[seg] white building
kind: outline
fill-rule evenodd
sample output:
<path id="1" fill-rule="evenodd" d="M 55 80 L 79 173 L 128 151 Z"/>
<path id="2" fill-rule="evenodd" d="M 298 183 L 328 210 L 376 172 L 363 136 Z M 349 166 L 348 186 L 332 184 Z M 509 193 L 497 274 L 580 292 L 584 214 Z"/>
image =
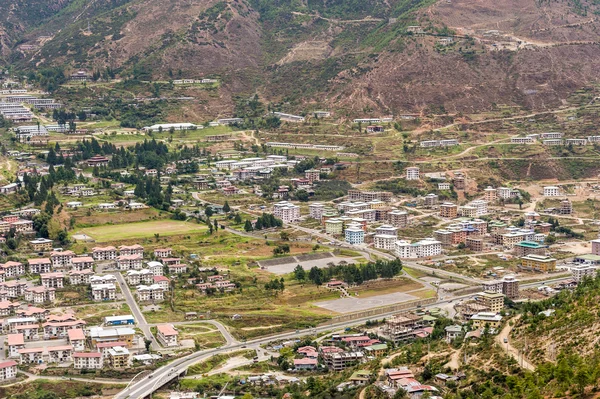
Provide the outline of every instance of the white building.
<path id="1" fill-rule="evenodd" d="M 296 221 L 300 219 L 300 207 L 289 202 L 285 201 L 282 201 L 274 204 L 273 211 L 274 216 L 280 219 L 285 223 L 288 223 Z"/>
<path id="2" fill-rule="evenodd" d="M 406 180 L 419 180 L 420 176 L 420 171 L 419 167 L 409 167 L 407 168 L 406 169 Z"/>
<path id="3" fill-rule="evenodd" d="M 544 187 L 543 188 L 543 195 L 546 196 L 560 196 L 560 188 L 556 186 L 546 186 Z"/>
<path id="4" fill-rule="evenodd" d="M 398 239 L 397 235 L 377 234 L 374 237 L 374 247 L 378 249 L 390 250 L 394 250 L 395 248 L 395 244 Z"/>
<path id="5" fill-rule="evenodd" d="M 73 360 L 73 367 L 76 369 L 89 369 L 87 370 L 95 369 L 99 369 L 103 368 L 103 354 L 100 352 L 74 352 L 72 356 Z"/>
<path id="6" fill-rule="evenodd" d="M 6 361 L 0 362 L 0 381 L 2 381 L 14 379 L 17 377 L 17 364 L 15 361 L 10 360 Z"/>
<path id="7" fill-rule="evenodd" d="M 109 283 L 105 284 L 100 284 L 92 285 L 92 299 L 97 302 L 101 301 L 114 300 L 116 299 L 116 287 L 114 283 Z"/>
<path id="8" fill-rule="evenodd" d="M 488 212 L 488 205 L 487 201 L 483 200 L 473 200 L 470 205 L 476 210 L 476 217 L 487 214 Z"/>
<path id="9" fill-rule="evenodd" d="M 140 302 L 144 302 L 149 301 L 156 302 L 164 300 L 164 289 L 159 284 L 153 284 L 148 286 L 142 285 L 137 286 L 136 294 Z"/>
<path id="10" fill-rule="evenodd" d="M 597 272 L 596 267 L 590 264 L 584 264 L 580 265 L 576 265 L 571 268 L 572 275 L 574 280 L 578 282 L 582 281 L 585 277 L 594 278 Z"/>
<path id="11" fill-rule="evenodd" d="M 309 216 L 312 218 L 317 220 L 321 220 L 322 216 L 323 215 L 325 206 L 323 204 L 319 203 L 313 203 L 309 205 Z"/>
<path id="12" fill-rule="evenodd" d="M 156 124 L 151 126 L 143 127 L 143 130 L 150 132 L 168 132 L 171 130 L 179 131 L 180 130 L 189 130 L 202 129 L 203 126 L 190 123 L 173 123 L 169 124 Z"/>
<path id="13" fill-rule="evenodd" d="M 442 251 L 442 243 L 432 238 L 427 238 L 412 244 L 407 241 L 402 240 L 396 241 L 395 248 L 396 255 L 400 258 L 425 258 L 440 255 Z"/>

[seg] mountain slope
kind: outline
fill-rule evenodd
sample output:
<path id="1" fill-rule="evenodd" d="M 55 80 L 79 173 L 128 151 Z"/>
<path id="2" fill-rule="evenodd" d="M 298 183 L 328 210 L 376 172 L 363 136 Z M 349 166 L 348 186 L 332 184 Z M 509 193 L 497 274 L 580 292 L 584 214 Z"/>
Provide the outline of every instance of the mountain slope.
<path id="1" fill-rule="evenodd" d="M 47 65 L 63 65 L 93 69 L 109 66 L 125 77 L 164 79 L 174 76 L 195 78 L 210 75 L 219 75 L 223 82 L 223 94 L 259 92 L 271 102 L 284 104 L 283 109 L 299 112 L 310 104 L 354 115 L 432 111 L 465 112 L 479 111 L 501 104 L 536 109 L 552 108 L 564 104 L 569 95 L 576 90 L 596 83 L 600 59 L 596 15 L 598 7 L 594 1 L 474 0 L 221 0 L 115 0 L 107 1 L 55 0 L 49 4 L 59 12 L 55 16 L 45 13 L 25 18 L 23 10 L 33 8 L 38 0 L 19 0 L 8 18 L 0 19 L 0 27 L 19 26 L 9 39 L 2 38 L 3 50 L 12 62 L 25 68 Z M 53 37 L 42 41 L 39 49 L 24 52 L 15 47 L 18 42 L 37 43 L 39 36 L 49 34 Z M 424 33 L 415 34 L 407 27 L 419 25 Z M 439 40 L 451 36 L 452 42 Z"/>

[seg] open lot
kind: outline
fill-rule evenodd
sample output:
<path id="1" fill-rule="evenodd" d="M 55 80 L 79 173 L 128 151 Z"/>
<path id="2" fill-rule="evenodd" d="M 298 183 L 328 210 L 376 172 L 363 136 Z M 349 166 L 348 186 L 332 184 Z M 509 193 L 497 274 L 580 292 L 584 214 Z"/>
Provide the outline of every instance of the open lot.
<path id="1" fill-rule="evenodd" d="M 133 223 L 129 223 L 125 225 L 106 225 L 81 229 L 76 233 L 82 233 L 92 237 L 97 242 L 104 242 L 117 241 L 123 239 L 128 239 L 152 237 L 156 234 L 162 236 L 166 236 L 201 232 L 206 230 L 205 226 L 199 224 L 182 221 L 168 220 L 161 220 L 159 221 L 154 221 Z"/>
<path id="2" fill-rule="evenodd" d="M 260 266 L 265 268 L 268 271 L 275 274 L 280 275 L 291 273 L 297 265 L 301 265 L 306 271 L 313 267 L 326 268 L 329 263 L 337 264 L 343 261 L 350 263 L 357 263 L 365 260 L 362 258 L 354 258 L 340 257 L 331 255 L 331 256 L 323 258 L 303 261 L 295 257 L 288 257 L 289 262 L 278 264 L 272 264 L 276 262 L 267 261 L 259 262 Z"/>
<path id="3" fill-rule="evenodd" d="M 417 297 L 406 293 L 392 293 L 383 295 L 373 296 L 366 298 L 357 298 L 349 297 L 315 303 L 315 305 L 338 313 L 345 313 L 359 311 L 382 306 L 418 299 Z"/>

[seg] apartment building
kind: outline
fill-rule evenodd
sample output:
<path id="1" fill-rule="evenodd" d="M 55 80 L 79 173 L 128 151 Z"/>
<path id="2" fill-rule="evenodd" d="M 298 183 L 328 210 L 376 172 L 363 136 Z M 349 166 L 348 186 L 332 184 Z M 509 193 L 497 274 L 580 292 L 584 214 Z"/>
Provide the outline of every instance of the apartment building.
<path id="1" fill-rule="evenodd" d="M 578 282 L 582 281 L 585 277 L 594 278 L 597 273 L 597 268 L 590 264 L 582 264 L 580 265 L 576 265 L 571 268 L 571 272 L 574 280 Z"/>
<path id="2" fill-rule="evenodd" d="M 77 270 L 79 271 L 87 269 L 93 269 L 94 264 L 94 260 L 92 257 L 86 256 L 78 256 L 71 259 L 71 269 L 73 270 Z"/>
<path id="3" fill-rule="evenodd" d="M 96 369 L 103 369 L 103 357 L 102 353 L 98 352 L 74 352 L 72 356 L 73 360 L 73 367 L 76 369 L 85 369 L 89 370 Z"/>
<path id="4" fill-rule="evenodd" d="M 393 226 L 400 228 L 405 228 L 408 224 L 408 214 L 406 211 L 398 210 L 394 210 L 388 213 L 388 217 L 389 223 Z"/>
<path id="5" fill-rule="evenodd" d="M 125 245 L 119 246 L 119 254 L 122 255 L 139 255 L 143 256 L 144 251 L 144 247 L 138 244 L 134 244 L 136 245 L 127 246 Z"/>
<path id="6" fill-rule="evenodd" d="M 377 234 L 373 238 L 374 247 L 378 249 L 388 250 L 393 251 L 395 248 L 395 244 L 398 239 L 397 235 Z"/>
<path id="7" fill-rule="evenodd" d="M 0 264 L 0 271 L 4 272 L 4 277 L 7 278 L 17 277 L 21 276 L 25 274 L 25 266 L 21 262 L 9 261 L 3 264 Z"/>
<path id="8" fill-rule="evenodd" d="M 499 313 L 504 307 L 504 294 L 496 292 L 484 291 L 476 295 L 476 300 L 488 308 L 491 312 L 495 313 Z"/>
<path id="9" fill-rule="evenodd" d="M 55 269 L 67 269 L 71 267 L 71 263 L 73 258 L 75 257 L 75 253 L 69 250 L 67 251 L 53 251 L 50 256 L 50 259 L 52 263 L 52 267 Z"/>
<path id="10" fill-rule="evenodd" d="M 313 204 L 309 204 L 309 216 L 314 219 L 319 220 L 321 220 L 323 213 L 324 213 L 325 205 L 324 205 L 320 203 L 311 203 Z"/>
<path id="11" fill-rule="evenodd" d="M 31 303 L 40 304 L 47 302 L 51 302 L 55 300 L 56 296 L 55 292 L 55 288 L 47 288 L 43 286 L 37 286 L 33 287 L 25 288 L 25 300 Z"/>
<path id="12" fill-rule="evenodd" d="M 69 273 L 69 281 L 71 285 L 86 285 L 90 284 L 90 279 L 94 274 L 93 270 L 86 269 L 81 271 L 77 270 L 71 270 Z"/>
<path id="13" fill-rule="evenodd" d="M 400 258 L 425 258 L 440 255 L 442 251 L 442 243 L 432 238 L 426 238 L 426 239 L 413 243 L 403 240 L 397 241 L 395 245 L 395 254 Z"/>
<path id="14" fill-rule="evenodd" d="M 445 202 L 440 205 L 440 216 L 444 218 L 453 219 L 457 218 L 458 214 L 458 206 L 455 204 L 449 202 Z"/>
<path id="15" fill-rule="evenodd" d="M 355 225 L 351 225 L 345 229 L 345 241 L 352 245 L 358 245 L 364 243 L 365 234 L 364 230 L 360 227 Z"/>
<path id="16" fill-rule="evenodd" d="M 549 256 L 532 254 L 520 258 L 520 268 L 527 270 L 536 271 L 545 273 L 554 271 L 556 267 L 557 260 Z"/>
<path id="17" fill-rule="evenodd" d="M 132 254 L 128 255 L 119 255 L 117 258 L 117 266 L 119 270 L 138 270 L 142 269 L 143 261 L 142 255 L 138 254 Z"/>
<path id="18" fill-rule="evenodd" d="M 148 286 L 144 285 L 139 285 L 136 289 L 136 293 L 137 297 L 140 302 L 158 302 L 164 300 L 164 290 L 161 286 L 156 284 L 153 284 Z"/>
<path id="19" fill-rule="evenodd" d="M 157 326 L 157 338 L 162 345 L 166 347 L 174 347 L 178 346 L 178 331 L 174 328 L 172 324 L 163 324 Z"/>
<path id="20" fill-rule="evenodd" d="M 41 281 L 42 286 L 48 288 L 63 288 L 64 284 L 64 279 L 65 277 L 63 273 L 59 272 L 52 273 L 43 273 L 40 275 Z"/>
<path id="21" fill-rule="evenodd" d="M 561 196 L 560 195 L 560 188 L 556 186 L 547 186 L 543 187 L 543 195 L 549 197 Z"/>
<path id="22" fill-rule="evenodd" d="M 17 364 L 16 362 L 11 360 L 6 360 L 8 361 L 4 361 L 0 362 L 0 381 L 5 381 L 15 379 L 17 376 L 18 369 L 17 368 Z"/>
<path id="23" fill-rule="evenodd" d="M 29 270 L 30 274 L 35 274 L 50 273 L 52 269 L 52 261 L 48 258 L 37 258 L 28 260 Z"/>
<path id="24" fill-rule="evenodd" d="M 117 255 L 117 250 L 115 247 L 111 246 L 106 246 L 108 247 L 94 247 L 92 250 L 92 258 L 97 261 L 112 260 L 116 259 Z"/>
<path id="25" fill-rule="evenodd" d="M 285 201 L 280 201 L 282 202 L 275 203 L 273 207 L 273 212 L 274 216 L 280 219 L 285 223 L 290 223 L 296 221 L 300 219 L 300 207 L 289 202 Z"/>
<path id="26" fill-rule="evenodd" d="M 409 167 L 407 168 L 406 169 L 406 180 L 419 180 L 420 178 L 420 171 L 419 167 Z"/>
<path id="27" fill-rule="evenodd" d="M 98 284 L 92 285 L 92 299 L 97 302 L 103 301 L 116 300 L 116 287 L 114 283 L 107 283 L 105 284 Z"/>

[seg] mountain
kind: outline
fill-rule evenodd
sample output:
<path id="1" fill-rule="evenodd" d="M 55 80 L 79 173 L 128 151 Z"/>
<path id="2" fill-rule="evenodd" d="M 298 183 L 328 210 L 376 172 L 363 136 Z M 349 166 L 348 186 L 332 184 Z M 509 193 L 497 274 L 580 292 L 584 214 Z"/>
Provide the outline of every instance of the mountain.
<path id="1" fill-rule="evenodd" d="M 559 1 L 519 0 L 218 0 L 18 0 L 0 6 L 0 44 L 4 62 L 25 69 L 54 65 L 92 69 L 110 66 L 123 77 L 134 76 L 140 79 L 167 79 L 174 76 L 190 77 L 220 76 L 224 95 L 230 97 L 237 93 L 258 93 L 270 102 L 283 104 L 283 109 L 298 112 L 309 107 L 325 107 L 337 111 L 340 116 L 395 114 L 406 112 L 475 112 L 501 105 L 516 106 L 534 110 L 552 108 L 567 104 L 571 93 L 596 84 L 600 60 L 596 1 L 574 0 Z"/>

